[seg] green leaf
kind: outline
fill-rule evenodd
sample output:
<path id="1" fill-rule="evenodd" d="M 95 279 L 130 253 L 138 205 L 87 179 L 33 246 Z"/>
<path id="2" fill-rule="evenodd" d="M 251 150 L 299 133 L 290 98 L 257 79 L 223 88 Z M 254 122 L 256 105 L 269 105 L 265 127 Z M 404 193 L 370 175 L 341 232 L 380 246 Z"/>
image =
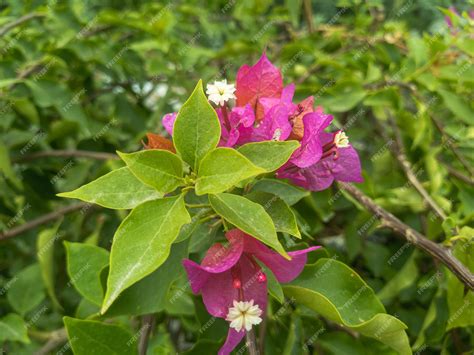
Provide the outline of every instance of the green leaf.
<path id="1" fill-rule="evenodd" d="M 196 182 L 196 194 L 201 195 L 211 193 L 220 193 L 234 186 L 241 181 L 265 172 L 265 170 L 256 166 L 236 150 L 228 148 L 217 148 L 206 155 L 201 162 L 199 170 L 199 176 Z"/>
<path id="2" fill-rule="evenodd" d="M 388 301 L 396 297 L 401 291 L 410 286 L 416 283 L 418 276 L 418 269 L 415 261 L 415 257 L 416 253 L 414 253 L 405 263 L 401 269 L 397 273 L 389 282 L 385 284 L 383 288 L 377 293 L 378 298 L 383 302 Z"/>
<path id="3" fill-rule="evenodd" d="M 17 274 L 12 283 L 7 295 L 8 300 L 14 310 L 23 315 L 37 306 L 42 302 L 45 296 L 40 267 L 38 263 L 35 263 L 23 269 Z"/>
<path id="4" fill-rule="evenodd" d="M 437 90 L 443 99 L 445 104 L 448 108 L 450 110 L 460 119 L 467 124 L 474 125 L 474 110 L 470 106 L 468 102 L 464 101 L 461 97 L 446 90 L 441 90 Z"/>
<path id="5" fill-rule="evenodd" d="M 289 14 L 293 27 L 298 28 L 299 21 L 301 9 L 302 7 L 302 0 L 285 0 L 285 5 Z"/>
<path id="6" fill-rule="evenodd" d="M 21 183 L 21 182 L 17 177 L 12 168 L 11 162 L 10 160 L 8 148 L 0 141 L 0 177 L 2 177 L 2 174 L 13 183 L 16 187 L 20 188 L 22 184 Z"/>
<path id="7" fill-rule="evenodd" d="M 90 320 L 81 320 L 69 317 L 63 318 L 71 346 L 75 355 L 84 355 L 99 354 L 104 355 L 131 354 L 138 354 L 137 349 L 137 339 L 127 330 L 119 326 Z"/>
<path id="8" fill-rule="evenodd" d="M 105 312 L 119 295 L 124 290 L 151 273 L 164 263 L 169 254 L 171 246 L 183 225 L 192 221 L 186 209 L 183 196 L 176 196 L 154 201 L 148 201 L 137 207 L 124 219 L 115 234 L 110 257 L 110 271 L 107 283 L 107 290 L 102 307 L 101 313 Z"/>
<path id="9" fill-rule="evenodd" d="M 449 311 L 449 317 L 446 328 L 447 330 L 458 327 L 467 327 L 474 326 L 474 307 L 472 306 L 474 303 L 474 292 L 465 292 L 465 288 L 464 284 L 460 282 L 456 276 L 446 269 L 447 279 L 447 299 Z M 474 239 L 471 228 L 463 227 L 469 231 L 471 240 L 459 240 L 453 248 L 453 255 L 472 272 L 474 272 L 474 258 L 472 257 L 474 254 Z"/>
<path id="10" fill-rule="evenodd" d="M 76 198 L 86 202 L 94 203 L 110 209 L 131 209 L 146 201 L 161 198 L 163 195 L 143 183 L 135 177 L 127 166 L 111 171 L 111 172 L 73 191 L 56 194 L 61 197 Z"/>
<path id="11" fill-rule="evenodd" d="M 269 294 L 277 300 L 282 304 L 284 303 L 284 295 L 283 290 L 281 285 L 276 278 L 276 277 L 271 269 L 269 269 L 266 265 L 261 262 L 259 262 L 260 267 L 262 268 L 267 278 L 268 290 Z"/>
<path id="12" fill-rule="evenodd" d="M 165 307 L 167 295 L 172 283 L 177 279 L 185 274 L 182 265 L 182 260 L 187 257 L 187 253 L 188 241 L 173 244 L 170 255 L 165 262 L 155 271 L 121 293 L 117 299 L 107 311 L 105 317 L 112 317 L 120 315 L 140 315 L 154 313 L 162 311 Z"/>
<path id="13" fill-rule="evenodd" d="M 37 244 L 37 255 L 41 271 L 42 278 L 48 294 L 55 308 L 61 310 L 62 308 L 55 294 L 55 283 L 54 254 L 54 244 L 58 237 L 57 231 L 62 221 L 59 221 L 53 228 L 45 229 L 38 235 Z"/>
<path id="14" fill-rule="evenodd" d="M 119 156 L 123 159 L 132 173 L 140 180 L 144 183 L 154 188 L 159 192 L 165 194 L 173 191 L 179 186 L 184 185 L 183 174 L 183 163 L 177 155 L 165 150 L 145 150 L 129 154 L 118 152 Z"/>
<path id="15" fill-rule="evenodd" d="M 238 151 L 250 160 L 255 165 L 264 169 L 268 172 L 274 171 L 286 163 L 292 154 L 301 144 L 297 141 L 263 141 L 265 142 L 248 143 L 238 148 Z"/>
<path id="16" fill-rule="evenodd" d="M 104 293 L 100 276 L 100 272 L 109 264 L 109 252 L 102 248 L 88 244 L 68 242 L 66 240 L 64 243 L 66 249 L 67 261 L 67 270 L 70 282 L 82 296 L 94 304 L 101 305 Z"/>
<path id="17" fill-rule="evenodd" d="M 302 238 L 298 228 L 295 215 L 289 206 L 281 199 L 277 196 L 273 194 L 260 191 L 255 191 L 245 195 L 245 197 L 256 203 L 260 204 L 271 217 L 275 226 L 277 232 L 281 232 L 290 234 L 299 238 Z"/>
<path id="18" fill-rule="evenodd" d="M 29 339 L 27 335 L 27 328 L 25 324 L 23 319 L 17 314 L 11 313 L 0 319 L 0 343 L 7 341 L 17 341 L 25 343 L 30 343 Z"/>
<path id="19" fill-rule="evenodd" d="M 197 172 L 200 162 L 205 155 L 216 147 L 219 141 L 221 132 L 220 125 L 216 112 L 209 103 L 203 89 L 201 79 L 191 95 L 179 111 L 174 125 L 173 134 L 173 141 L 177 151 L 185 162 L 186 162 Z"/>
<path id="20" fill-rule="evenodd" d="M 329 89 L 326 94 L 319 98 L 318 103 L 330 112 L 346 112 L 355 107 L 358 103 L 364 99 L 367 94 L 363 87 L 358 83 L 352 83 L 342 82 L 341 84 L 337 84 Z"/>
<path id="21" fill-rule="evenodd" d="M 210 195 L 209 200 L 213 209 L 222 217 L 246 233 L 253 236 L 277 251 L 284 257 L 289 259 L 288 255 L 280 243 L 278 239 L 274 224 L 271 218 L 262 206 L 247 199 L 248 198 L 232 194 L 222 193 L 215 195 Z"/>
<path id="22" fill-rule="evenodd" d="M 310 192 L 295 186 L 291 185 L 284 181 L 279 179 L 264 179 L 258 180 L 252 188 L 252 191 L 261 191 L 273 194 L 279 196 L 283 200 L 290 206 L 292 206 L 303 198 L 310 195 Z"/>
<path id="23" fill-rule="evenodd" d="M 346 265 L 333 259 L 322 258 L 313 265 L 307 266 L 299 277 L 291 283 L 283 286 L 286 297 L 294 297 L 296 302 L 312 309 L 328 319 L 356 331 L 365 336 L 373 338 L 393 348 L 401 354 L 412 354 L 408 338 L 405 332 L 406 325 L 396 318 L 386 313 L 384 308 L 370 287 L 351 269 Z"/>

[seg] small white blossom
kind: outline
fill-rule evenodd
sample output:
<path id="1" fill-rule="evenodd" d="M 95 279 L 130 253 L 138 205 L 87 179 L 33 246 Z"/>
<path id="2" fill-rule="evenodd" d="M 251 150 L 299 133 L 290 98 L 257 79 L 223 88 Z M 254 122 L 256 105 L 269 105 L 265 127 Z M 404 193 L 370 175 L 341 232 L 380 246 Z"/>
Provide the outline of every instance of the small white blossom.
<path id="1" fill-rule="evenodd" d="M 347 136 L 344 131 L 341 131 L 337 132 L 334 138 L 334 142 L 337 148 L 345 148 L 349 147 L 349 140 Z"/>
<path id="2" fill-rule="evenodd" d="M 262 322 L 262 318 L 260 317 L 263 312 L 258 305 L 254 305 L 254 299 L 249 302 L 237 301 L 233 300 L 233 307 L 229 308 L 229 311 L 227 315 L 226 320 L 231 322 L 230 327 L 235 329 L 239 333 L 243 328 L 248 331 L 250 331 L 253 325 L 256 325 Z"/>
<path id="3" fill-rule="evenodd" d="M 206 94 L 208 95 L 208 99 L 216 104 L 216 105 L 223 106 L 225 102 L 231 99 L 235 99 L 237 97 L 234 95 L 235 89 L 236 91 L 234 84 L 227 84 L 227 81 L 225 79 L 221 81 L 216 81 L 212 84 L 207 84 Z"/>
<path id="4" fill-rule="evenodd" d="M 272 139 L 273 141 L 277 141 L 280 140 L 281 134 L 282 134 L 282 130 L 278 128 L 274 131 L 274 133 Z"/>

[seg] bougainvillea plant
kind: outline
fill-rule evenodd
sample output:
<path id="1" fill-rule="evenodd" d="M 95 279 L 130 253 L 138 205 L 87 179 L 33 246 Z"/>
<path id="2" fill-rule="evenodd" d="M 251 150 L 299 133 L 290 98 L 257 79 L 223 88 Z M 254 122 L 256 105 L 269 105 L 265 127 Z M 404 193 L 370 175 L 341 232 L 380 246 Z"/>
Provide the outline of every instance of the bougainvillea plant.
<path id="1" fill-rule="evenodd" d="M 210 315 L 227 320 L 229 328 L 227 338 L 220 350 L 220 354 L 229 354 L 247 334 L 251 340 L 255 329 L 266 318 L 269 293 L 282 301 L 282 293 L 318 312 L 334 322 L 357 329 L 360 333 L 377 339 L 402 353 L 409 353 L 408 341 L 404 332 L 405 324 L 387 314 L 379 301 L 375 310 L 364 309 L 365 301 L 358 305 L 357 317 L 345 314 L 348 302 L 359 302 L 353 296 L 369 289 L 363 298 L 374 299 L 373 291 L 350 269 L 338 261 L 314 255 L 313 264 L 305 266 L 310 255 L 319 253 L 318 246 L 304 246 L 288 252 L 279 239 L 290 240 L 289 246 L 297 245 L 291 238 L 301 239 L 297 218 L 291 206 L 309 191 L 325 190 L 335 181 L 362 182 L 361 167 L 358 155 L 350 143 L 346 132 L 329 128 L 333 118 L 310 97 L 294 103 L 295 84 L 284 85 L 281 73 L 264 54 L 254 66 L 244 65 L 237 72 L 235 85 L 223 80 L 208 84 L 205 94 L 201 80 L 178 113 L 171 113 L 163 116 L 163 125 L 170 137 L 149 133 L 143 150 L 131 153 L 118 153 L 125 165 L 74 191 L 60 194 L 65 197 L 75 198 L 114 209 L 132 209 L 117 229 L 111 248 L 105 295 L 99 296 L 102 316 L 113 315 L 119 302 L 133 302 L 133 289 L 164 267 L 168 258 L 179 257 L 186 271 L 192 292 L 202 295 L 202 300 Z M 178 252 L 175 246 L 183 244 L 200 224 L 222 233 L 202 234 L 197 243 L 209 246 L 193 254 Z M 327 288 L 330 282 L 337 297 L 332 300 L 323 297 L 318 289 L 322 283 Z M 65 322 L 69 333 L 74 332 L 70 318 Z M 346 284 L 342 280 L 351 280 Z"/>

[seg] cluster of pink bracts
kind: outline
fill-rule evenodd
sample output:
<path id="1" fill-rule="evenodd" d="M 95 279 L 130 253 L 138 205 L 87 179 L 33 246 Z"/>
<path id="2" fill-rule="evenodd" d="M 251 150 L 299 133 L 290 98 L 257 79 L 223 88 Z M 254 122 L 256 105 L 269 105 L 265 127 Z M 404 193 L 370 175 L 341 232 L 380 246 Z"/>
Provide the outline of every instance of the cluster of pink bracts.
<path id="1" fill-rule="evenodd" d="M 295 89 L 294 83 L 284 87 L 281 73 L 268 59 L 264 54 L 254 66 L 242 65 L 237 74 L 235 89 L 236 105 L 230 109 L 227 101 L 215 108 L 221 124 L 221 139 L 219 145 L 229 147 L 239 146 L 246 143 L 273 140 L 299 140 L 302 146 L 295 152 L 287 163 L 276 172 L 277 178 L 288 179 L 295 184 L 309 190 L 318 191 L 328 188 L 334 180 L 345 182 L 362 182 L 360 161 L 356 151 L 349 143 L 348 138 L 342 130 L 329 133 L 324 130 L 331 124 L 333 117 L 324 113 L 322 107 L 314 107 L 314 98 L 311 96 L 296 104 L 292 102 Z M 163 125 L 171 136 L 177 113 L 173 113 L 163 116 Z M 228 84 L 223 84 L 223 91 L 227 90 Z"/>
<path id="2" fill-rule="evenodd" d="M 221 124 L 220 146 L 231 147 L 242 145 L 246 143 L 273 140 L 298 140 L 302 144 L 293 154 L 288 162 L 276 172 L 276 176 L 312 191 L 318 191 L 328 188 L 334 180 L 346 182 L 362 182 L 361 169 L 359 157 L 343 131 L 325 132 L 326 128 L 331 124 L 333 117 L 324 113 L 321 107 L 314 107 L 314 97 L 309 97 L 297 104 L 293 103 L 295 84 L 284 87 L 281 73 L 264 54 L 254 66 L 244 65 L 238 70 L 235 87 L 224 80 L 207 86 L 208 99 L 216 105 L 216 111 Z M 228 246 L 217 243 L 211 247 L 200 265 L 190 260 L 183 260 L 193 292 L 202 294 L 204 304 L 211 315 L 225 319 L 230 322 L 228 337 L 218 354 L 228 354 L 235 348 L 252 326 L 260 323 L 265 315 L 267 302 L 267 279 L 258 262 L 264 263 L 281 283 L 290 282 L 300 274 L 306 262 L 307 253 L 319 247 L 314 247 L 288 253 L 292 260 L 287 260 L 252 237 L 235 228 L 227 232 Z M 147 147 L 174 150 L 173 142 L 161 136 L 149 134 Z M 163 126 L 172 137 L 176 112 L 163 116 Z M 235 99 L 235 107 L 229 107 L 230 99 Z"/>

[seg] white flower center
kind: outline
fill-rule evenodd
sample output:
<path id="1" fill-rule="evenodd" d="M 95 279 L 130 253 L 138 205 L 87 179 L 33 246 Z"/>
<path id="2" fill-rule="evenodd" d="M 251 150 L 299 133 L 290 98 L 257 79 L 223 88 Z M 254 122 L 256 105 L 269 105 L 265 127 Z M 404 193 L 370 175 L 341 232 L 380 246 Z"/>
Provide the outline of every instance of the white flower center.
<path id="1" fill-rule="evenodd" d="M 234 94 L 235 90 L 236 90 L 234 84 L 227 84 L 226 79 L 221 81 L 216 81 L 212 84 L 207 84 L 206 91 L 207 96 L 208 94 L 208 99 L 217 105 L 223 106 L 225 102 L 231 99 L 235 99 L 236 98 Z"/>
<path id="2" fill-rule="evenodd" d="M 273 141 L 277 141 L 280 140 L 281 134 L 282 134 L 282 130 L 278 128 L 278 129 L 275 130 L 272 138 Z"/>
<path id="3" fill-rule="evenodd" d="M 334 138 L 334 142 L 337 148 L 345 148 L 349 147 L 349 140 L 347 136 L 344 131 L 341 131 L 337 132 Z"/>
<path id="4" fill-rule="evenodd" d="M 254 300 L 249 301 L 251 302 L 237 301 L 233 300 L 233 307 L 229 308 L 229 311 L 227 315 L 226 320 L 230 322 L 230 327 L 235 329 L 238 333 L 243 329 L 250 331 L 253 325 L 256 325 L 262 322 L 261 316 L 263 312 L 258 305 L 254 305 Z"/>

